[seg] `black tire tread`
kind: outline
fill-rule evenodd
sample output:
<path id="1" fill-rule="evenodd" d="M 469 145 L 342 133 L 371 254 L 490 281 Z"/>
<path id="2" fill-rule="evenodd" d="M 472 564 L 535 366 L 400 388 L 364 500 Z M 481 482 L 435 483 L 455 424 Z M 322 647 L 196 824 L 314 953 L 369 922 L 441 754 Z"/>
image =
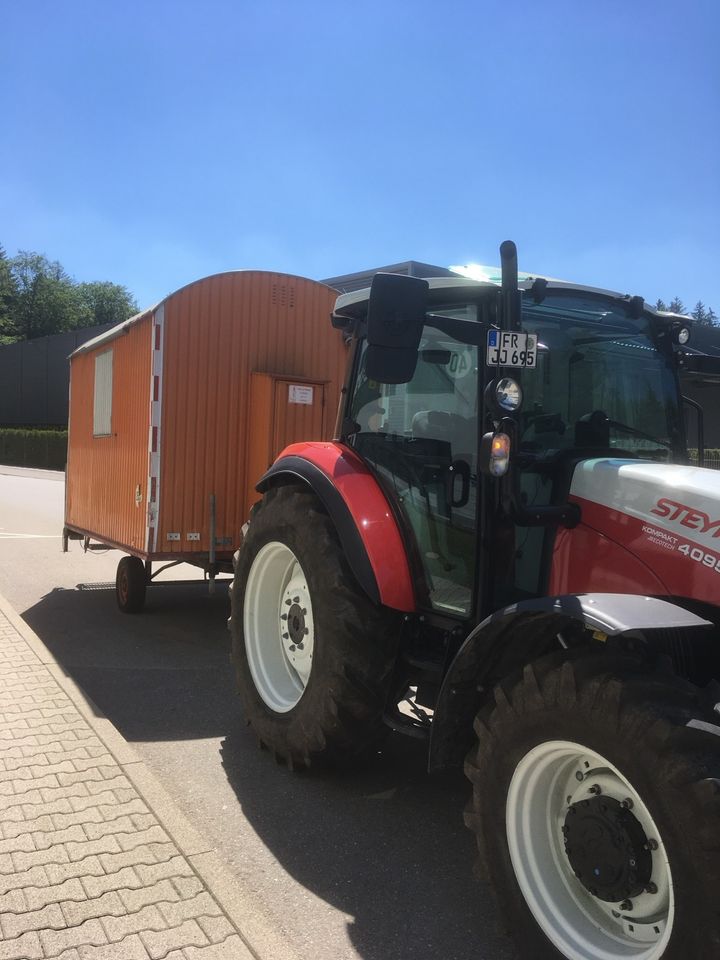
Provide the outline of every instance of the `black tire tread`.
<path id="1" fill-rule="evenodd" d="M 399 639 L 399 615 L 372 602 L 360 589 L 347 563 L 331 520 L 312 491 L 290 485 L 268 490 L 253 517 L 241 549 L 234 556 L 235 575 L 231 592 L 231 617 L 229 622 L 237 684 L 246 717 L 262 743 L 293 768 L 306 768 L 322 762 L 337 762 L 359 753 L 378 741 L 383 728 L 382 719 L 395 664 Z M 283 715 L 273 714 L 257 694 L 247 664 L 242 623 L 242 609 L 246 576 L 256 552 L 271 538 L 304 546 L 303 568 L 309 581 L 315 577 L 317 589 L 312 592 L 313 611 L 319 603 L 325 624 L 333 623 L 332 636 L 318 634 L 323 648 L 322 665 L 316 656 L 307 690 L 295 708 Z"/>
<path id="2" fill-rule="evenodd" d="M 567 722 L 567 739 L 576 739 L 583 730 L 597 729 L 609 744 L 633 744 L 639 758 L 648 759 L 643 775 L 649 785 L 657 777 L 652 799 L 660 814 L 686 872 L 674 878 L 688 885 L 694 872 L 686 865 L 692 864 L 700 876 L 691 894 L 679 889 L 675 929 L 662 960 L 685 960 L 689 956 L 720 956 L 720 912 L 715 902 L 720 879 L 720 735 L 686 725 L 695 718 L 720 728 L 720 717 L 712 709 L 717 684 L 704 691 L 667 671 L 650 669 L 640 662 L 626 657 L 584 653 L 573 656 L 553 654 L 525 667 L 521 679 L 496 686 L 494 701 L 478 714 L 474 726 L 477 742 L 466 758 L 465 773 L 473 785 L 473 794 L 464 815 L 465 823 L 475 834 L 479 856 L 479 877 L 490 883 L 499 908 L 497 917 L 507 933 L 512 930 L 522 956 L 536 960 L 558 960 L 562 956 L 546 939 L 530 916 L 514 879 L 505 841 L 504 810 L 505 783 L 513 760 L 506 755 L 525 733 L 531 746 L 536 724 L 547 724 L 548 729 Z"/>
<path id="3" fill-rule="evenodd" d="M 143 608 L 145 603 L 147 582 L 144 564 L 137 556 L 125 556 L 119 561 L 116 578 L 116 598 L 119 609 L 123 612 L 130 614 L 139 613 Z M 127 579 L 128 587 L 127 598 L 123 601 L 120 588 L 120 580 L 124 575 Z"/>

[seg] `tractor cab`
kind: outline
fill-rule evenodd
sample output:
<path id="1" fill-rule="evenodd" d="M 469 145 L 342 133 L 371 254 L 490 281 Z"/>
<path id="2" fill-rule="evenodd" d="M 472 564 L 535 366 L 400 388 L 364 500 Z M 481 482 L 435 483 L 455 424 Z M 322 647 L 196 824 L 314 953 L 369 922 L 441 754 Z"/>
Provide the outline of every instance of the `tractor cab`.
<path id="1" fill-rule="evenodd" d="M 367 462 L 382 484 L 404 530 L 420 605 L 436 616 L 478 620 L 504 604 L 547 594 L 551 549 L 558 526 L 574 526 L 580 516 L 566 500 L 573 471 L 579 462 L 593 457 L 629 458 L 664 463 L 685 461 L 686 453 L 676 354 L 682 323 L 646 308 L 641 300 L 590 288 L 532 278 L 518 284 L 511 259 L 502 284 L 459 278 L 424 279 L 378 274 L 371 289 L 339 297 L 333 323 L 352 331 L 359 340 L 338 433 Z"/>
<path id="2" fill-rule="evenodd" d="M 538 278 L 518 283 L 515 245 L 504 243 L 501 282 L 376 275 L 371 290 L 339 297 L 332 322 L 355 341 L 334 441 L 299 443 L 286 448 L 256 486 L 263 498 L 251 516 L 236 562 L 231 598 L 233 657 L 245 715 L 260 741 L 294 768 L 335 761 L 346 767 L 359 752 L 376 749 L 386 726 L 427 742 L 430 771 L 462 763 L 473 790 L 464 819 L 477 838 L 480 870 L 523 957 L 571 960 L 669 960 L 719 956 L 720 816 L 720 620 L 716 598 L 720 572 L 720 474 L 687 464 L 676 348 L 688 339 L 684 318 L 655 313 L 639 299 Z"/>

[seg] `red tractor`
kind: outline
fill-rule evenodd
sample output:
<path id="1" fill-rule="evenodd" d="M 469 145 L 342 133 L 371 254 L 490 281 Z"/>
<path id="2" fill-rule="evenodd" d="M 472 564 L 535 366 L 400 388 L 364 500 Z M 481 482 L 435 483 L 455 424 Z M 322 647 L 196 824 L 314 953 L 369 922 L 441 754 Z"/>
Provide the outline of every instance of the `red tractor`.
<path id="1" fill-rule="evenodd" d="M 297 444 L 287 448 L 257 484 L 263 500 L 254 509 L 238 554 L 232 597 L 233 656 L 245 714 L 263 744 L 294 768 L 345 758 L 375 745 L 386 727 L 428 740 L 430 771 L 463 761 L 474 792 L 465 817 L 477 839 L 481 868 L 498 900 L 499 916 L 528 960 L 709 960 L 720 956 L 720 473 L 690 465 L 678 372 L 689 331 L 683 318 L 650 310 L 641 299 L 537 278 L 518 282 L 515 246 L 501 245 L 502 283 L 376 275 L 370 290 L 340 296 L 331 322 L 355 340 L 334 442 Z"/>

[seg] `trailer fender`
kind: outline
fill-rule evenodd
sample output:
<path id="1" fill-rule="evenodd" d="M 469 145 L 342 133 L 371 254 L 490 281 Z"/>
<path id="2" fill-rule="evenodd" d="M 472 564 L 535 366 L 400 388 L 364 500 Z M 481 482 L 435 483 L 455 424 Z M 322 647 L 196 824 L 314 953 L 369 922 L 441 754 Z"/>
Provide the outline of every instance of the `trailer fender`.
<path id="1" fill-rule="evenodd" d="M 498 680 L 522 668 L 525 664 L 562 645 L 562 632 L 570 624 L 582 624 L 596 640 L 602 641 L 625 634 L 647 635 L 649 631 L 669 630 L 713 629 L 712 623 L 668 600 L 646 596 L 598 593 L 592 594 L 552 596 L 523 601 L 492 614 L 471 632 L 452 661 L 443 681 L 434 714 L 431 732 L 428 766 L 431 772 L 461 763 L 472 742 L 472 725 L 476 714 Z"/>
<path id="2" fill-rule="evenodd" d="M 408 613 L 416 610 L 415 596 L 406 549 L 399 527 L 388 502 L 375 477 L 358 455 L 344 444 L 338 442 L 293 444 L 287 447 L 255 486 L 262 493 L 278 484 L 299 481 L 311 487 L 324 506 L 333 522 L 348 562 L 361 588 L 376 603 Z"/>

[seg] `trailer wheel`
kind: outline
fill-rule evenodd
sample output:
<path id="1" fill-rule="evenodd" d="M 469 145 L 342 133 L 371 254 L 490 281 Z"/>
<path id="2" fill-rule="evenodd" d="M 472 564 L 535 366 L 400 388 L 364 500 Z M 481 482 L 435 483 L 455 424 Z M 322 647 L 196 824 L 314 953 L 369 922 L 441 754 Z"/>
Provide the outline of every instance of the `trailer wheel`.
<path id="1" fill-rule="evenodd" d="M 237 683 L 246 718 L 263 744 L 291 766 L 309 766 L 320 759 L 332 761 L 360 752 L 378 740 L 399 642 L 399 614 L 371 603 L 353 577 L 331 521 L 314 494 L 289 486 L 269 490 L 255 513 L 240 550 L 235 557 L 235 574 L 231 594 L 231 635 Z"/>
<path id="2" fill-rule="evenodd" d="M 119 562 L 116 577 L 116 598 L 119 609 L 125 613 L 131 614 L 140 612 L 144 606 L 146 593 L 146 576 L 143 562 L 139 558 L 132 556 L 124 556 Z"/>
<path id="3" fill-rule="evenodd" d="M 526 667 L 521 681 L 511 688 L 497 687 L 494 707 L 480 714 L 475 725 L 479 745 L 467 756 L 466 772 L 473 784 L 473 797 L 466 813 L 466 824 L 475 832 L 480 853 L 480 873 L 490 882 L 503 922 L 513 934 L 523 958 L 546 960 L 668 960 L 720 956 L 720 914 L 716 903 L 720 880 L 720 729 L 696 688 L 672 675 L 644 673 L 629 661 L 589 657 L 559 664 L 555 656 Z"/>

